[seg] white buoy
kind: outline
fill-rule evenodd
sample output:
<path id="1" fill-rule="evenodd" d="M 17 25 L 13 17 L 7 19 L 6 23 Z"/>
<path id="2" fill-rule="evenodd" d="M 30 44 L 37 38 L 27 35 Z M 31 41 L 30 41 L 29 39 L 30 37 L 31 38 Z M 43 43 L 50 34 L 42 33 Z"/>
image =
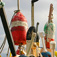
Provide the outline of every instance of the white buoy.
<path id="1" fill-rule="evenodd" d="M 55 41 L 51 41 L 50 44 L 51 53 L 52 57 L 55 57 L 55 50 L 56 42 Z"/>
<path id="2" fill-rule="evenodd" d="M 42 31 L 40 34 L 40 36 L 42 40 L 43 48 L 43 52 L 47 52 L 47 51 L 44 41 L 44 36 Z"/>

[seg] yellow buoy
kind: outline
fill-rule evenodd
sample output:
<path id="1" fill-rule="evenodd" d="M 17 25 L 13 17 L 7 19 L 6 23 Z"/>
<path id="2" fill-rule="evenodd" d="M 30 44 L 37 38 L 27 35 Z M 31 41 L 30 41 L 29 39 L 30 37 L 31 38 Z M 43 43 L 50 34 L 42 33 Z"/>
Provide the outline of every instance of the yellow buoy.
<path id="1" fill-rule="evenodd" d="M 8 57 L 11 57 L 11 53 L 10 51 L 10 56 Z"/>
<path id="2" fill-rule="evenodd" d="M 0 56 L 1 57 L 1 54 Z"/>
<path id="3" fill-rule="evenodd" d="M 55 51 L 55 56 L 57 57 L 57 51 Z"/>

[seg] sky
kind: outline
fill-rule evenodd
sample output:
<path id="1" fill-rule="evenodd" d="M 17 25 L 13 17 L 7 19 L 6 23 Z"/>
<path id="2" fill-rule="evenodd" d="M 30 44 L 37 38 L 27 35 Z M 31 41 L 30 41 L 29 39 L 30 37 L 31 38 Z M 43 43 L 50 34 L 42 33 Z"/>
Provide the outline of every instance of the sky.
<path id="1" fill-rule="evenodd" d="M 56 30 L 57 28 L 57 24 L 56 26 L 57 20 L 57 5 L 56 7 L 57 3 L 56 1 L 57 1 L 57 0 L 39 0 L 39 1 L 34 4 L 34 24 L 35 22 L 34 26 L 36 26 L 36 23 L 39 22 L 38 32 L 39 30 L 39 32 L 43 32 L 44 26 L 45 24 L 48 20 L 49 10 L 51 2 L 52 3 L 54 8 L 53 15 L 54 16 L 53 21 L 55 25 L 55 40 L 57 44 L 57 35 L 56 36 L 57 32 Z M 31 0 L 20 0 L 20 10 L 22 14 L 23 12 L 23 14 L 26 18 L 28 23 L 28 27 L 32 26 L 31 25 Z M 17 0 L 3 0 L 4 3 L 5 1 L 5 6 L 4 6 L 7 18 L 9 24 L 10 26 L 10 22 L 12 17 L 14 13 L 14 10 L 17 10 Z M 4 30 L 2 25 L 1 18 L 0 19 L 0 45 L 1 45 L 4 39 L 5 35 Z M 7 41 L 4 49 L 2 53 L 2 57 L 6 56 L 7 51 L 8 47 L 8 44 Z M 56 51 L 57 49 L 57 45 L 56 46 Z M 41 47 L 41 42 L 40 45 Z"/>

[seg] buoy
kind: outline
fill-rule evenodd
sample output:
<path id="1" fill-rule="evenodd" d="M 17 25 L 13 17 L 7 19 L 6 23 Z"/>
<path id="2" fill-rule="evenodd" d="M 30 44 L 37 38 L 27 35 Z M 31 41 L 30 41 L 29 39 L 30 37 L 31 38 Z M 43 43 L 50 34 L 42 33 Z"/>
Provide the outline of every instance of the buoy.
<path id="1" fill-rule="evenodd" d="M 26 57 L 28 56 L 22 55 L 18 56 L 21 57 Z"/>
<path id="2" fill-rule="evenodd" d="M 50 4 L 50 8 L 48 21 L 45 25 L 44 28 L 45 36 L 45 40 L 46 48 L 50 48 L 50 42 L 53 41 L 54 41 L 55 35 L 55 23 L 54 25 L 52 18 L 53 20 L 52 16 L 53 18 L 53 4 Z"/>
<path id="3" fill-rule="evenodd" d="M 54 23 L 48 23 L 47 24 L 46 23 L 44 28 L 45 36 L 45 40 L 46 48 L 50 48 L 50 42 L 53 41 L 54 41 L 55 35 L 54 36 L 55 31 L 55 27 Z M 52 29 L 51 30 L 51 28 L 52 28 Z M 47 38 L 47 39 L 46 40 L 46 38 Z"/>
<path id="4" fill-rule="evenodd" d="M 30 55 L 29 57 L 36 57 L 34 55 Z"/>
<path id="5" fill-rule="evenodd" d="M 28 49 L 31 47 L 29 47 L 31 43 L 32 31 L 36 33 L 36 30 L 34 26 L 32 26 L 28 29 L 26 39 L 27 45 L 26 43 L 27 48 L 26 46 L 26 50 L 28 53 Z"/>
<path id="6" fill-rule="evenodd" d="M 19 45 L 21 42 L 22 45 L 26 44 L 26 35 L 28 28 L 27 20 L 26 19 L 24 15 L 23 15 L 20 11 L 16 13 L 13 17 L 11 21 L 11 31 L 15 45 Z"/>
<path id="7" fill-rule="evenodd" d="M 42 56 L 47 57 L 51 57 L 51 53 L 49 52 L 42 52 L 42 54 L 41 52 Z"/>
<path id="8" fill-rule="evenodd" d="M 36 30 L 34 26 L 32 26 L 28 29 L 27 33 L 26 40 L 31 40 L 32 32 L 32 31 L 36 33 Z"/>
<path id="9" fill-rule="evenodd" d="M 55 51 L 55 56 L 57 57 L 57 51 Z"/>

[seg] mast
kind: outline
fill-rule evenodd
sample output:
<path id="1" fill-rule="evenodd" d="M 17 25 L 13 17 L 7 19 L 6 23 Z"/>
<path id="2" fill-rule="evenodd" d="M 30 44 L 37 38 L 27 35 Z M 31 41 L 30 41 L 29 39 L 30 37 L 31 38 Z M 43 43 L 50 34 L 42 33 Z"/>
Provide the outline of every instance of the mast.
<path id="1" fill-rule="evenodd" d="M 9 27 L 7 19 L 5 12 L 3 5 L 4 7 L 4 5 L 2 1 L 3 0 L 0 0 L 1 4 L 2 2 L 1 6 L 3 7 L 0 7 L 0 15 L 3 26 L 6 36 L 9 46 L 11 52 L 13 57 L 17 56 L 16 55 L 14 44 L 12 37 L 11 32 L 9 29 Z"/>
<path id="2" fill-rule="evenodd" d="M 31 3 L 31 25 L 34 26 L 34 2 L 37 2 L 39 0 L 32 0 Z"/>
<path id="3" fill-rule="evenodd" d="M 31 25 L 34 26 L 34 4 L 35 3 L 31 2 Z"/>
<path id="4" fill-rule="evenodd" d="M 9 29 L 9 27 L 5 13 L 5 12 L 4 8 L 0 8 L 0 13 L 1 19 L 4 29 L 7 39 L 9 46 L 10 49 L 13 56 L 13 57 L 17 55 L 16 54 L 14 44 L 11 33 Z"/>

